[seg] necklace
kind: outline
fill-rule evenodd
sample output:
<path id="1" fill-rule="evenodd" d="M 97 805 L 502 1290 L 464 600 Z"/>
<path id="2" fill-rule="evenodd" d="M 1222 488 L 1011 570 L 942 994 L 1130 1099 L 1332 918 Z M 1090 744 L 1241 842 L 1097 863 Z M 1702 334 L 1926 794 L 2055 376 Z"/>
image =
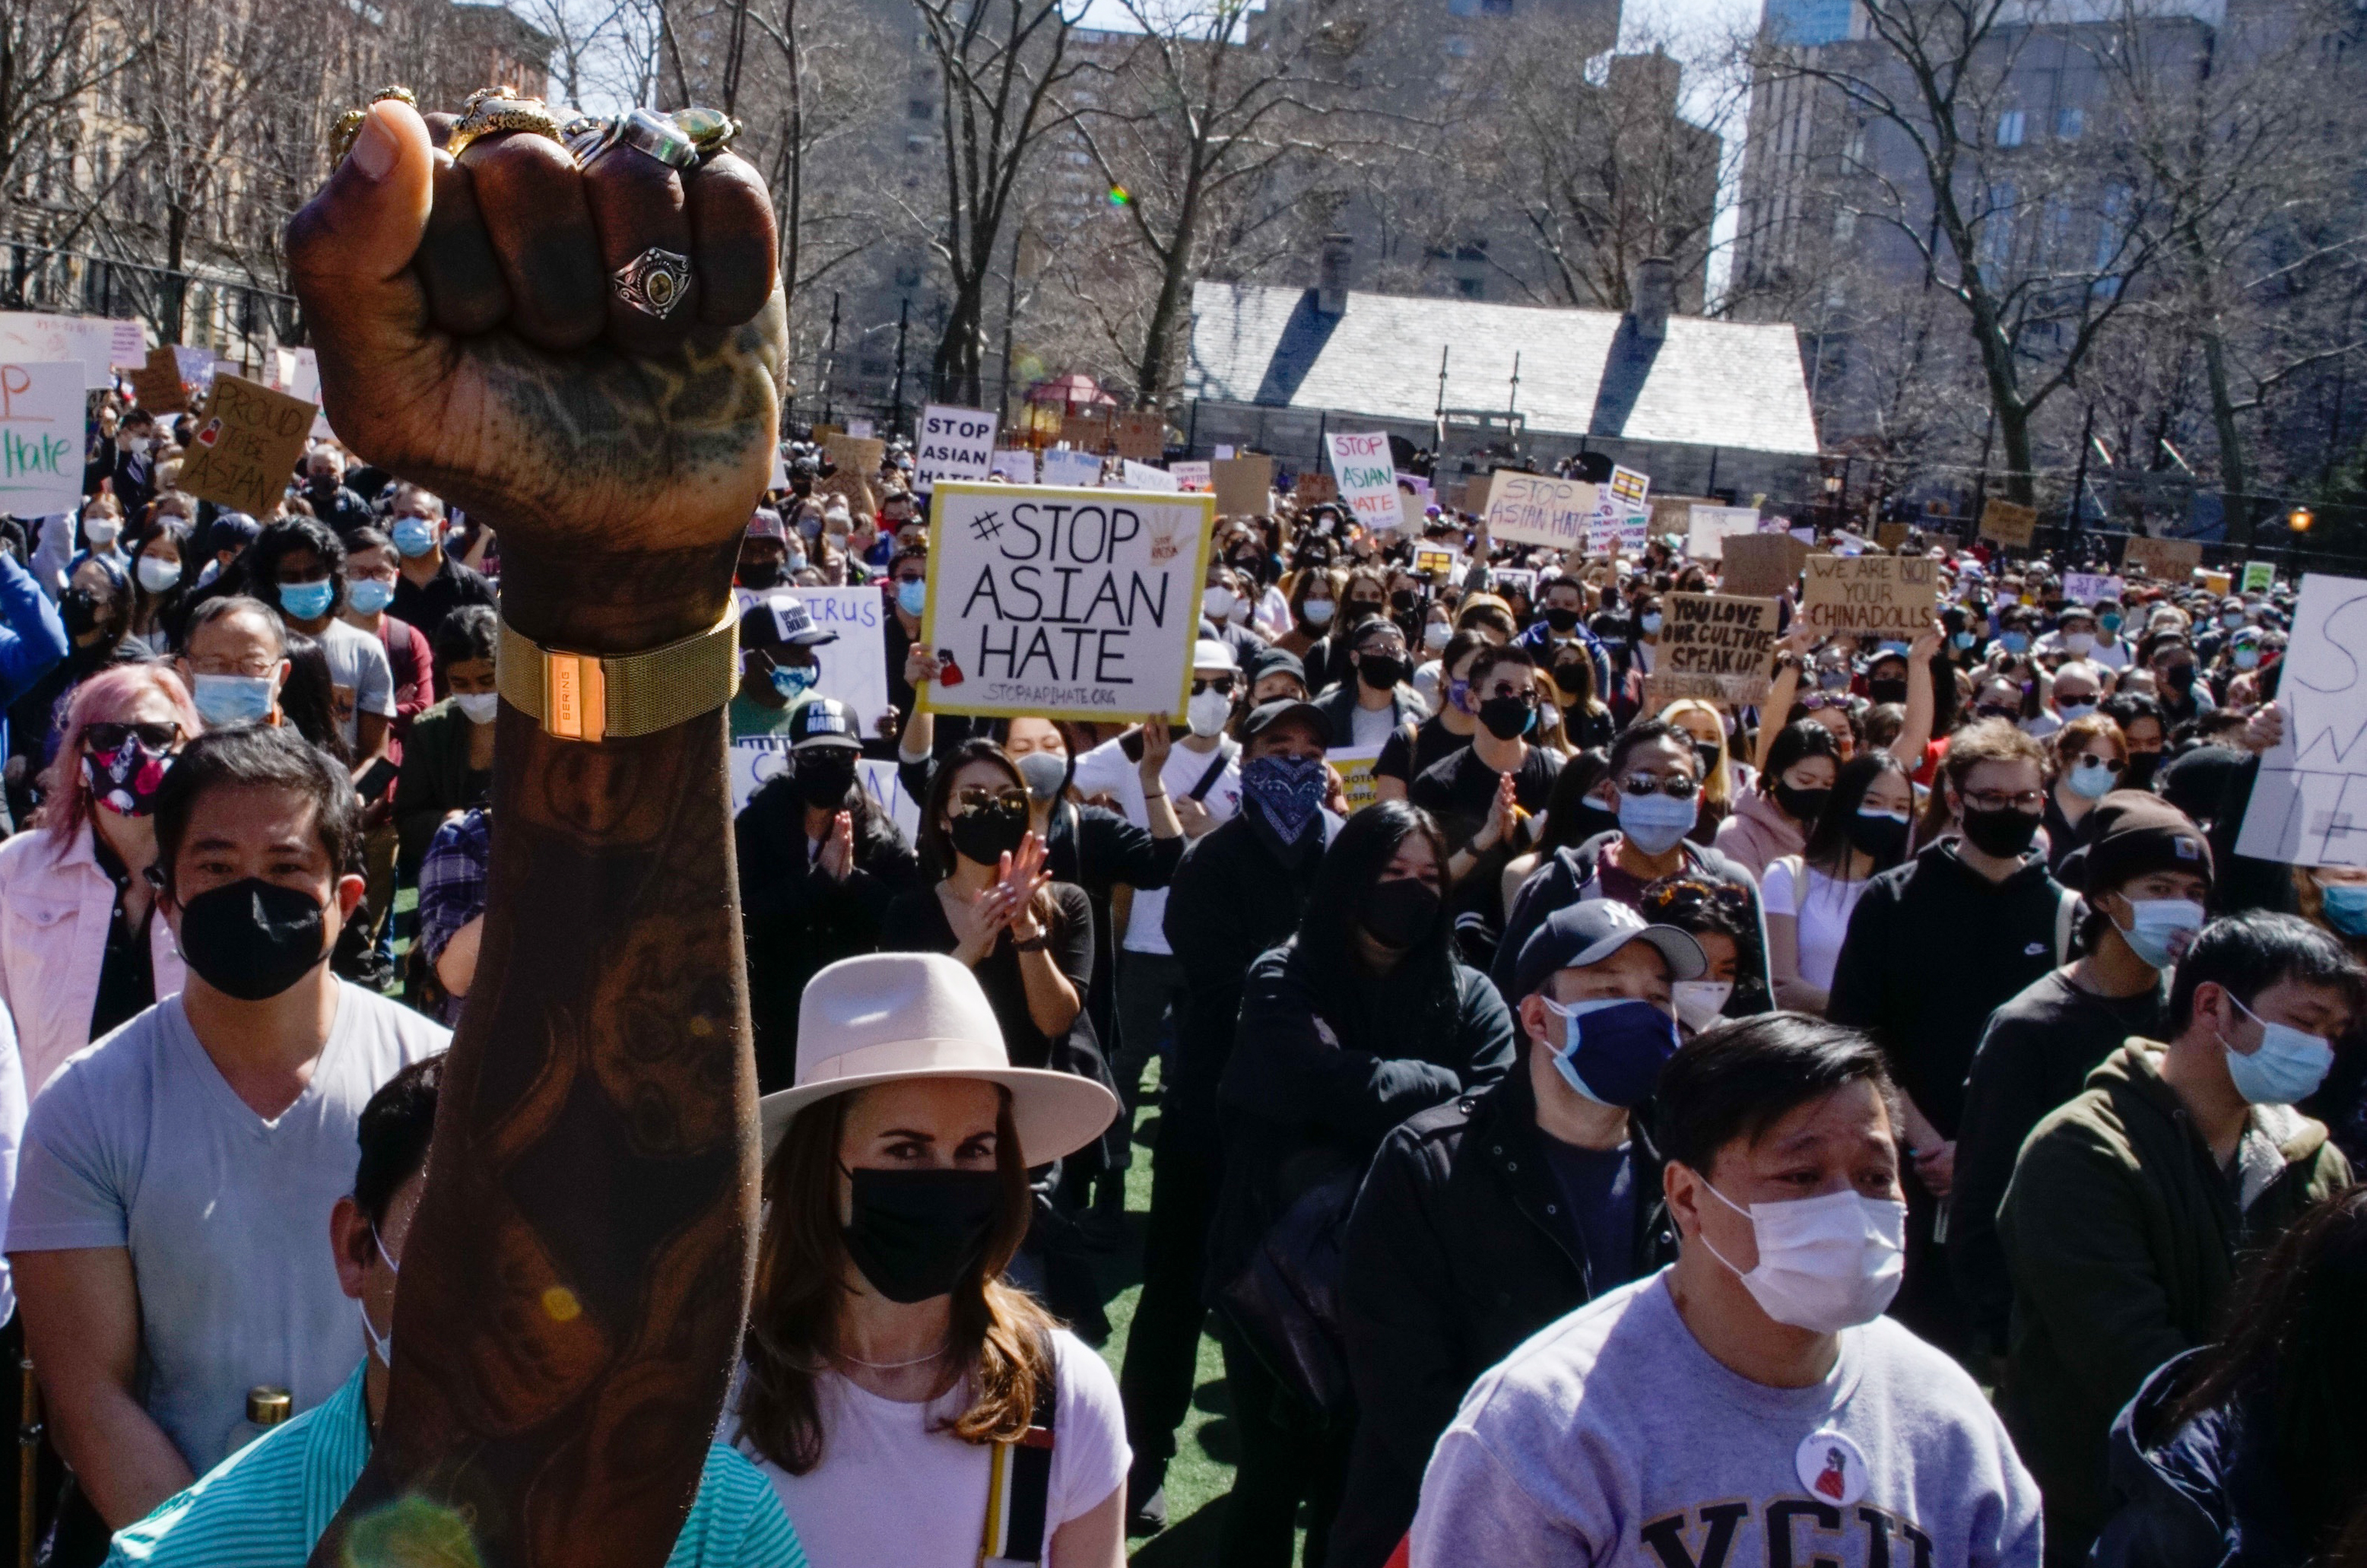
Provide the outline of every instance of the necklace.
<path id="1" fill-rule="evenodd" d="M 841 1351 L 832 1352 L 834 1358 L 870 1369 L 880 1370 L 900 1369 L 941 1358 L 950 1351 L 950 1340 L 934 1351 L 910 1359 L 888 1362 L 870 1361 Z"/>

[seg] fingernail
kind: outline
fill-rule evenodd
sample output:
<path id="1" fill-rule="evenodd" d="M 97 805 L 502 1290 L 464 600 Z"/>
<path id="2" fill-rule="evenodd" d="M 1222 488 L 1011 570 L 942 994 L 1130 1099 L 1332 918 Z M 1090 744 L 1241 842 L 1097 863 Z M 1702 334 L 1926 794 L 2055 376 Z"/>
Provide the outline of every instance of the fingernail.
<path id="1" fill-rule="evenodd" d="M 372 181 L 382 179 L 394 163 L 399 148 L 393 133 L 388 127 L 382 116 L 372 112 L 365 120 L 349 153 L 349 161 Z"/>

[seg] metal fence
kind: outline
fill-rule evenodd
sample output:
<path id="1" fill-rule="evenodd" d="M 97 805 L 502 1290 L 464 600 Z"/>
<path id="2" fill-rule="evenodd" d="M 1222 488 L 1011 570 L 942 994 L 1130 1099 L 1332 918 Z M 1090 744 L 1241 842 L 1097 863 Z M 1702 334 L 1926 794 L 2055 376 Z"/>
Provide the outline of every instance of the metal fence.
<path id="1" fill-rule="evenodd" d="M 266 348 L 297 339 L 300 323 L 294 297 L 240 278 L 200 270 L 180 269 L 28 242 L 9 242 L 5 279 L 0 279 L 0 309 L 142 320 L 162 340 L 224 345 L 237 342 L 249 351 L 238 357 L 256 363 Z"/>

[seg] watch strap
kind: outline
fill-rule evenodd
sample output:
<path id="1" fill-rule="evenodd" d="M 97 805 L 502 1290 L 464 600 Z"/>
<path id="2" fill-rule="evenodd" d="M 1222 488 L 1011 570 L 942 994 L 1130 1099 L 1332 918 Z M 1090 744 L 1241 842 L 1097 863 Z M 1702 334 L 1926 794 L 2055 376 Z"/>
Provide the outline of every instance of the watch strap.
<path id="1" fill-rule="evenodd" d="M 497 687 L 504 701 L 532 717 L 553 737 L 594 742 L 640 736 L 668 729 L 724 707 L 736 688 L 739 664 L 736 612 L 729 610 L 714 628 L 644 653 L 606 657 L 543 648 L 503 620 L 496 664 Z"/>

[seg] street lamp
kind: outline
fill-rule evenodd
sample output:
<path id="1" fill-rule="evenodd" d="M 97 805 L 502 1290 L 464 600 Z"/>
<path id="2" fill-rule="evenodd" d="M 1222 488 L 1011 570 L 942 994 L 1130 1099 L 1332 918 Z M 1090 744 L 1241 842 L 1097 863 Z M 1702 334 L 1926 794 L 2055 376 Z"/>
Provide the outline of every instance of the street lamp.
<path id="1" fill-rule="evenodd" d="M 2313 512 L 2307 506 L 2296 506 L 2288 513 L 2285 520 L 2290 530 L 2295 533 L 2307 533 L 2315 522 Z"/>

